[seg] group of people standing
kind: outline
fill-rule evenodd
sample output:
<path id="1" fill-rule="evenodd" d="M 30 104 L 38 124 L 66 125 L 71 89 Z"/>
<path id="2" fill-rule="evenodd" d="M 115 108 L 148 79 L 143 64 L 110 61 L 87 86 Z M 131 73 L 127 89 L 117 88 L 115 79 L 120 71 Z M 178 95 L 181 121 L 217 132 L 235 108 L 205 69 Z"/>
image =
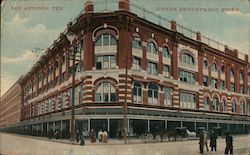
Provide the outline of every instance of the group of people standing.
<path id="1" fill-rule="evenodd" d="M 100 129 L 97 134 L 97 138 L 100 143 L 103 143 L 101 142 L 106 143 L 107 143 L 108 139 L 108 135 L 107 131 L 105 131 L 101 129 Z M 90 135 L 91 143 L 95 143 L 96 141 L 96 131 L 95 133 L 94 129 L 91 129 Z"/>
<path id="2" fill-rule="evenodd" d="M 204 151 L 204 145 L 206 148 L 207 152 L 209 151 L 208 144 L 208 135 L 207 131 L 203 131 L 200 135 L 200 139 L 199 143 L 200 149 L 200 153 L 203 153 Z M 229 154 L 233 154 L 233 139 L 231 135 L 230 136 L 228 132 L 225 133 L 226 137 L 226 146 L 225 151 L 224 153 L 226 154 L 231 153 Z M 216 153 L 217 149 L 217 135 L 212 129 L 210 136 L 210 143 L 211 151 L 215 151 Z"/>

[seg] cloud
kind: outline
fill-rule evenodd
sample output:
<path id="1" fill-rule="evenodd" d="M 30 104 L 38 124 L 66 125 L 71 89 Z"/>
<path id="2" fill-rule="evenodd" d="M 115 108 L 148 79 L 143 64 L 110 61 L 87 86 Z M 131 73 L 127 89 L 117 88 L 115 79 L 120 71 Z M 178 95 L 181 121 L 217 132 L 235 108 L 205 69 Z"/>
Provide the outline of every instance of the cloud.
<path id="1" fill-rule="evenodd" d="M 32 50 L 36 47 L 42 48 L 46 48 L 50 46 L 53 42 L 53 40 L 57 38 L 62 30 L 62 28 L 50 29 L 49 29 L 42 23 L 33 23 L 32 18 L 24 18 L 19 15 L 21 14 L 16 14 L 11 20 L 2 24 L 2 49 L 3 53 L 9 54 L 12 53 L 19 53 L 19 56 L 21 51 L 25 51 L 22 49 L 28 49 Z"/>
<path id="2" fill-rule="evenodd" d="M 26 63 L 27 61 L 31 61 L 35 59 L 36 58 L 36 54 L 30 51 L 26 50 L 20 57 L 8 57 L 2 56 L 1 59 L 1 63 L 6 64 L 17 64 Z"/>
<path id="3" fill-rule="evenodd" d="M 20 14 L 16 14 L 12 19 L 10 22 L 12 24 L 17 25 L 21 25 L 28 22 L 29 21 L 31 20 L 28 18 L 22 18 L 21 19 Z"/>

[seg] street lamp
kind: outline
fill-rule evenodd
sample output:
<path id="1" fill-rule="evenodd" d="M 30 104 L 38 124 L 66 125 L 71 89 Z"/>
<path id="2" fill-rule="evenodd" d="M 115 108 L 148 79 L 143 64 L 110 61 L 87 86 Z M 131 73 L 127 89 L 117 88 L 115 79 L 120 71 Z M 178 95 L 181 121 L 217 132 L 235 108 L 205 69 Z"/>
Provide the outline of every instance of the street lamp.
<path id="1" fill-rule="evenodd" d="M 74 142 L 75 138 L 75 60 L 76 62 L 75 58 L 77 50 L 76 52 L 75 47 L 75 46 L 72 45 L 74 40 L 76 39 L 76 35 L 70 30 L 72 26 L 72 23 L 69 23 L 68 28 L 68 30 L 66 34 L 67 39 L 70 41 L 70 46 L 69 51 L 70 49 L 70 55 L 71 53 L 73 57 L 72 59 L 73 63 L 72 66 L 73 70 L 72 77 L 72 102 L 71 111 L 72 109 L 71 116 L 71 141 Z"/>

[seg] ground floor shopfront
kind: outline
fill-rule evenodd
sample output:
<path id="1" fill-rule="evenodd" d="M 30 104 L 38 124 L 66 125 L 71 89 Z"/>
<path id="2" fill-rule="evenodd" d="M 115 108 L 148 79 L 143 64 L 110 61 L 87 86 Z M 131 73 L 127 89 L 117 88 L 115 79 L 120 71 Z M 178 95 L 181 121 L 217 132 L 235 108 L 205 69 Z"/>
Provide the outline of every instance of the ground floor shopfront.
<path id="1" fill-rule="evenodd" d="M 233 134 L 237 134 L 250 133 L 250 122 L 248 116 L 241 117 L 239 116 L 231 116 L 223 114 L 213 114 L 201 112 L 194 112 L 170 110 L 166 110 L 147 108 L 128 106 L 128 133 L 129 137 L 139 137 L 142 133 L 149 132 L 156 132 L 160 130 L 173 130 L 177 127 L 185 127 L 191 131 L 196 131 L 202 128 L 208 131 L 216 129 L 222 134 L 226 131 L 228 131 Z M 124 119 L 123 110 L 123 106 L 113 106 L 111 107 L 88 107 L 76 109 L 75 114 L 75 129 L 81 132 L 89 133 L 93 129 L 96 133 L 100 130 L 107 131 L 110 138 L 119 138 L 123 129 Z M 5 131 L 36 136 L 50 136 L 57 132 L 61 133 L 62 137 L 60 138 L 70 138 L 71 125 L 71 111 L 67 111 L 36 117 L 21 122 L 21 123 L 5 128 L 1 129 Z"/>

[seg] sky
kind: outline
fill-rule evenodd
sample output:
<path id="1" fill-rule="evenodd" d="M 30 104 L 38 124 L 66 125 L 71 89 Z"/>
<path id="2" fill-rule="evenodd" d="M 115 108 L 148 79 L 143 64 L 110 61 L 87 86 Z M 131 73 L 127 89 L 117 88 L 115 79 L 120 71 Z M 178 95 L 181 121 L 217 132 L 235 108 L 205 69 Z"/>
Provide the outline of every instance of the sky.
<path id="1" fill-rule="evenodd" d="M 1 69 L 0 75 L 1 81 L 1 96 L 15 83 L 22 74 L 26 74 L 32 66 L 39 58 L 40 54 L 45 51 L 41 49 L 48 49 L 58 37 L 60 33 L 64 31 L 68 22 L 73 20 L 82 10 L 87 0 L 4 0 L 1 5 L 1 57 L 0 61 Z M 161 0 L 129 0 L 134 4 L 157 15 L 159 15 L 169 20 L 175 20 L 177 24 L 182 25 L 194 31 L 198 31 L 212 39 L 220 42 L 238 50 L 242 53 L 250 55 L 250 6 L 250 1 L 246 0 Z M 95 0 L 95 11 L 101 12 L 107 10 L 113 10 L 117 9 L 117 5 L 111 2 L 116 0 Z M 159 24 L 159 19 L 138 9 L 134 5 L 130 7 L 132 11 L 140 16 Z M 160 24 L 165 27 L 169 28 L 163 19 Z M 109 3 L 105 5 L 105 1 Z M 34 51 L 37 51 L 37 55 Z"/>

